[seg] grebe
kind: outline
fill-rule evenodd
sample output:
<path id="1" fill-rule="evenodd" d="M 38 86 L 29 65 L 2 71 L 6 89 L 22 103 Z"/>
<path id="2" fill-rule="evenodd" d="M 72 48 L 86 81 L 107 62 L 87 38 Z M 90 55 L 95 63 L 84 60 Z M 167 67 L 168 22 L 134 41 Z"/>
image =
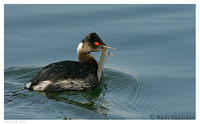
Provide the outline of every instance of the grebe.
<path id="1" fill-rule="evenodd" d="M 99 84 L 102 77 L 101 72 L 102 74 L 102 68 L 105 61 L 105 54 L 107 53 L 111 55 L 113 55 L 107 51 L 108 48 L 115 49 L 106 45 L 96 33 L 95 32 L 87 35 L 79 44 L 77 48 L 77 54 L 79 62 L 77 61 L 72 61 L 68 60 L 66 61 L 62 61 L 50 64 L 44 67 L 36 73 L 32 79 L 26 84 L 25 88 L 28 89 L 32 90 L 49 92 L 53 91 L 74 90 L 90 90 L 92 89 Z M 100 56 L 99 64 L 95 59 L 90 53 L 91 52 L 99 52 L 97 51 L 102 51 L 101 58 Z"/>

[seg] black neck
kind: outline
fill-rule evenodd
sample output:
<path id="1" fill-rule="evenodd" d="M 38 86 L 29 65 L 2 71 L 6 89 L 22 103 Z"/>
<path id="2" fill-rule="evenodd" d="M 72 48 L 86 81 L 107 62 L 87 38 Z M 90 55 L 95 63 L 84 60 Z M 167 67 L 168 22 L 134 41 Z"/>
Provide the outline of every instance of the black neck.
<path id="1" fill-rule="evenodd" d="M 78 55 L 79 62 L 87 65 L 92 66 L 96 68 L 98 68 L 98 64 L 94 57 L 89 53 L 85 52 L 87 53 L 80 52 L 79 51 L 77 55 Z"/>

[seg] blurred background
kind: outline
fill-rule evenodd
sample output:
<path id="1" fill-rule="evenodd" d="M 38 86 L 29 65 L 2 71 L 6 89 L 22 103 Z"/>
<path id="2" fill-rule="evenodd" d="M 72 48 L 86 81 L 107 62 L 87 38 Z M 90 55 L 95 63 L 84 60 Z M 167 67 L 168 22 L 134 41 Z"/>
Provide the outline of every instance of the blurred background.
<path id="1" fill-rule="evenodd" d="M 160 5 L 148 4 L 126 4 L 106 5 L 102 4 L 78 5 L 68 4 L 44 5 L 29 4 L 19 5 L 5 4 L 4 31 L 4 53 L 5 59 L 4 70 L 5 74 L 4 81 L 5 105 L 4 103 L 5 115 L 5 119 L 77 119 L 150 119 L 149 115 L 159 115 L 168 116 L 175 115 L 183 117 L 188 116 L 195 116 L 195 4 L 164 4 Z M 25 90 L 21 90 L 39 68 L 51 63 L 64 60 L 72 60 L 77 61 L 77 47 L 80 41 L 91 32 L 96 32 L 107 45 L 117 48 L 117 50 L 110 50 L 115 56 L 108 56 L 105 65 L 105 77 L 100 88 L 93 91 L 84 92 L 66 92 L 62 94 L 57 94 L 43 95 Z M 92 53 L 98 61 L 101 53 Z M 37 113 L 38 116 L 32 116 Z M 96 93 L 99 95 L 92 96 Z M 57 102 L 57 106 L 53 105 Z"/>

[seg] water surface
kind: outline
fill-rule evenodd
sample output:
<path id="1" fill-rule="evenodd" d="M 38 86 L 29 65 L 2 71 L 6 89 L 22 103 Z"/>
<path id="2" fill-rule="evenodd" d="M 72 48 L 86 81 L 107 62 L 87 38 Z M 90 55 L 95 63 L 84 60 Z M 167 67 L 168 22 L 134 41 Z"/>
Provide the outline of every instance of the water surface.
<path id="1" fill-rule="evenodd" d="M 149 5 L 131 4 L 129 5 L 5 5 L 5 15 L 4 20 L 5 24 L 4 35 L 5 52 L 4 81 L 4 119 L 108 119 L 161 119 L 160 116 L 165 116 L 172 120 L 172 116 L 178 116 L 183 119 L 189 116 L 195 118 L 195 5 L 190 4 L 178 5 Z M 26 83 L 33 77 L 34 73 L 47 64 L 63 60 L 77 60 L 76 49 L 79 43 L 85 36 L 92 32 L 96 32 L 102 39 L 107 44 L 118 49 L 110 51 L 116 56 L 112 57 L 108 56 L 105 64 L 104 73 L 104 77 L 101 85 L 94 90 L 79 92 L 71 91 L 47 93 L 30 91 L 23 89 Z M 92 53 L 98 61 L 100 53 Z"/>

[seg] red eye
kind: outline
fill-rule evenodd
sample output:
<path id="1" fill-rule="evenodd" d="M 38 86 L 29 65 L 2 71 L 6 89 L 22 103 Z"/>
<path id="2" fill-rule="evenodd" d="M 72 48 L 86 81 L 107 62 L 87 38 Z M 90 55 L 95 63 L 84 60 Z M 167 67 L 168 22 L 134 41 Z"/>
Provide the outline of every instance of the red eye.
<path id="1" fill-rule="evenodd" d="M 98 46 L 100 45 L 99 42 L 95 42 L 95 45 Z"/>

